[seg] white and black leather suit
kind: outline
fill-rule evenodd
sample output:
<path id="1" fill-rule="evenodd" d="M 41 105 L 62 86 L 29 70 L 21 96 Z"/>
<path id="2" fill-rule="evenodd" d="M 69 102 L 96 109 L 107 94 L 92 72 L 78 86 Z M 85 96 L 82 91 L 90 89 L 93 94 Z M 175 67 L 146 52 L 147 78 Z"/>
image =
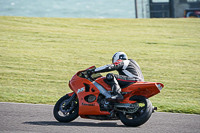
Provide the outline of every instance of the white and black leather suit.
<path id="1" fill-rule="evenodd" d="M 122 60 L 120 59 L 118 60 L 112 64 L 106 65 L 95 69 L 94 72 L 95 73 L 107 72 L 111 71 L 116 70 L 118 71 L 119 75 L 111 73 L 108 73 L 106 76 L 107 83 L 111 86 L 112 90 L 113 91 L 115 95 L 121 93 L 121 87 L 123 87 L 131 83 L 133 83 L 139 81 L 144 81 L 144 78 L 141 70 L 137 62 L 131 59 L 126 60 Z"/>

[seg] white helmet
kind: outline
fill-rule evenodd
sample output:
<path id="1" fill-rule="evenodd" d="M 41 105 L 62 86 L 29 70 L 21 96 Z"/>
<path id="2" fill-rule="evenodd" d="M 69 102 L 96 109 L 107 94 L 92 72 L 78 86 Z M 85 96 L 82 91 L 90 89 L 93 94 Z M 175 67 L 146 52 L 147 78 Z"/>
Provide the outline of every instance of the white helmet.
<path id="1" fill-rule="evenodd" d="M 127 55 L 123 52 L 119 51 L 120 52 L 115 53 L 112 58 L 112 63 L 113 63 L 120 59 L 124 60 L 128 60 L 128 59 Z"/>

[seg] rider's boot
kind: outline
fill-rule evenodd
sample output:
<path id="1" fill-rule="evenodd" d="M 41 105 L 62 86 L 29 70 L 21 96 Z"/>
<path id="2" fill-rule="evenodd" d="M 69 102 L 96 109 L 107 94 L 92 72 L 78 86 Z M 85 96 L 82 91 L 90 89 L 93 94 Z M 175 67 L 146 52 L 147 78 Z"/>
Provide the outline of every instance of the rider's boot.
<path id="1" fill-rule="evenodd" d="M 114 96 L 111 97 L 106 99 L 106 101 L 111 102 L 119 102 L 123 101 L 124 98 L 122 94 L 121 93 L 121 89 L 119 85 L 118 84 L 114 84 L 112 87 L 113 92 Z"/>

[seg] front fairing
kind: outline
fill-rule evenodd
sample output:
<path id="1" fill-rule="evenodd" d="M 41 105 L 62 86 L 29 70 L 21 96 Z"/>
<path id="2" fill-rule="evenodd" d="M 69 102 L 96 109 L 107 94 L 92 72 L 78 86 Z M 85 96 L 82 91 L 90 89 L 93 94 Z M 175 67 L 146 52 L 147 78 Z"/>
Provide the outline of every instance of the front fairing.
<path id="1" fill-rule="evenodd" d="M 87 78 L 89 77 L 85 77 L 84 72 L 86 72 L 87 68 L 86 70 L 80 71 L 75 74 L 69 82 L 69 85 L 72 91 L 74 91 L 77 95 L 79 102 L 79 115 L 102 115 L 111 114 L 108 112 L 104 111 L 100 111 L 100 108 L 98 103 L 97 100 L 100 93 L 100 92 L 96 86 L 88 79 Z M 95 100 L 91 102 L 89 102 L 85 99 L 91 95 L 95 97 Z"/>

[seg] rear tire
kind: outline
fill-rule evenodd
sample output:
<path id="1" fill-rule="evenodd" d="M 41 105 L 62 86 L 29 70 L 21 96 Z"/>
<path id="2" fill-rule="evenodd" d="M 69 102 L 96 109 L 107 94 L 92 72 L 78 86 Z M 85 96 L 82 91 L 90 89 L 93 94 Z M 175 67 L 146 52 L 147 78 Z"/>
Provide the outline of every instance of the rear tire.
<path id="1" fill-rule="evenodd" d="M 129 126 L 136 127 L 141 125 L 145 123 L 150 117 L 152 113 L 153 108 L 152 105 L 151 101 L 145 97 L 141 96 L 134 96 L 130 98 L 130 100 L 135 101 L 137 101 L 140 106 L 138 110 L 134 113 L 130 114 L 132 113 L 126 113 L 124 114 L 123 112 L 119 112 L 119 117 L 121 121 L 124 125 Z"/>
<path id="2" fill-rule="evenodd" d="M 69 95 L 64 95 L 66 96 L 61 97 L 57 102 L 54 107 L 53 113 L 56 120 L 58 120 L 60 122 L 68 122 L 72 121 L 78 117 L 79 116 L 78 114 L 79 110 L 78 99 L 76 97 L 73 99 L 71 101 L 68 105 L 65 105 L 70 97 Z"/>

